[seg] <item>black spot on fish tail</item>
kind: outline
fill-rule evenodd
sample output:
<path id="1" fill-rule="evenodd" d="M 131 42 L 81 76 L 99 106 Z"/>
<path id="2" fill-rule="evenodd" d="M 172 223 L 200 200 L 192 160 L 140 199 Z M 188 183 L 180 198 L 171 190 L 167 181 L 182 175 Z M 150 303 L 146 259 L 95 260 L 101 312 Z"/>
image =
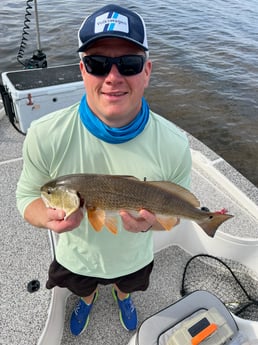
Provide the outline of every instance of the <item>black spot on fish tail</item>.
<path id="1" fill-rule="evenodd" d="M 229 219 L 233 217 L 233 215 L 227 214 L 223 214 L 214 213 L 210 214 L 207 220 L 198 223 L 201 228 L 205 231 L 208 236 L 213 237 L 215 236 L 216 231 L 220 225 Z"/>

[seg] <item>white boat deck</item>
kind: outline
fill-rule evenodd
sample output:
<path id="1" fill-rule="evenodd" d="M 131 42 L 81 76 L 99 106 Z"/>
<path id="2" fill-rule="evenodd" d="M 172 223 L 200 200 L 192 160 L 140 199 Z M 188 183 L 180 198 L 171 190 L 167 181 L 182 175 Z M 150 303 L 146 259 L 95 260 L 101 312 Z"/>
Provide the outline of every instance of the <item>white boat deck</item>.
<path id="1" fill-rule="evenodd" d="M 52 258 L 51 245 L 47 231 L 34 228 L 24 222 L 17 210 L 15 196 L 16 184 L 22 168 L 22 145 L 24 137 L 15 130 L 8 121 L 6 116 L 0 122 L 0 147 L 1 153 L 0 160 L 1 198 L 0 213 L 1 235 L 1 267 L 0 284 L 1 288 L 0 319 L 1 329 L 0 344 L 22 345 L 37 344 L 48 318 L 48 312 L 51 301 L 52 292 L 45 289 L 48 267 Z M 192 183 L 192 189 L 202 202 L 202 206 L 208 206 L 212 211 L 227 208 L 235 217 L 222 225 L 218 231 L 219 237 L 228 241 L 233 237 L 238 241 L 247 245 L 252 250 L 246 253 L 240 250 L 235 255 L 234 259 L 246 264 L 249 271 L 255 270 L 254 274 L 250 273 L 252 289 L 258 291 L 258 275 L 257 271 L 258 261 L 257 251 L 258 245 L 258 189 L 254 186 L 212 151 L 195 139 L 189 136 L 194 160 Z M 212 239 L 205 240 L 207 236 L 203 234 L 205 241 L 192 250 L 186 249 L 192 245 L 188 242 L 187 233 L 183 234 L 183 223 L 176 232 L 177 236 L 185 235 L 186 251 L 180 248 L 175 241 L 175 246 L 164 249 L 156 253 L 156 264 L 152 275 L 150 287 L 147 291 L 133 294 L 133 298 L 137 308 L 140 322 L 157 311 L 180 298 L 181 280 L 185 263 L 193 252 L 205 252 L 208 247 L 209 252 L 216 256 L 216 251 L 213 247 Z M 61 344 L 126 345 L 133 335 L 122 328 L 119 321 L 117 307 L 112 298 L 109 287 L 101 287 L 99 298 L 92 312 L 90 323 L 86 332 L 77 339 L 69 334 L 68 323 L 69 315 L 76 300 L 75 296 L 68 296 L 65 318 L 63 335 Z M 30 281 L 37 279 L 40 283 L 40 289 L 33 293 L 27 292 L 27 285 Z M 55 344 L 55 339 L 42 340 L 40 344 Z"/>

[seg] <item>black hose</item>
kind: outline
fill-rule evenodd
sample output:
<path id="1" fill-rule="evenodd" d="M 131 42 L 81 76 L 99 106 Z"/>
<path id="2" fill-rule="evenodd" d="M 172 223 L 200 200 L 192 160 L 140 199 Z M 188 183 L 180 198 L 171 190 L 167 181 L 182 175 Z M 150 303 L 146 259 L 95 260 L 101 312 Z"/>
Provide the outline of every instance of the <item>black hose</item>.
<path id="1" fill-rule="evenodd" d="M 26 67 L 26 64 L 21 60 L 23 57 L 27 43 L 28 40 L 27 37 L 29 34 L 28 30 L 30 29 L 29 22 L 30 24 L 30 20 L 29 17 L 31 16 L 31 12 L 32 6 L 29 4 L 34 1 L 32 0 L 27 0 L 26 3 L 26 9 L 23 32 L 22 31 L 22 36 L 19 50 L 17 55 L 17 59 L 19 63 Z"/>
<path id="2" fill-rule="evenodd" d="M 189 259 L 185 266 L 182 279 L 180 293 L 182 297 L 188 293 L 185 288 L 185 284 L 187 269 L 191 262 L 197 258 L 202 257 L 210 258 L 215 260 L 222 264 L 230 273 L 231 275 L 234 279 L 245 295 L 248 301 L 247 303 L 242 303 L 236 312 L 233 312 L 237 315 L 238 315 L 250 306 L 253 305 L 258 306 L 258 300 L 251 297 L 250 295 L 245 288 L 242 283 L 238 278 L 230 267 L 223 261 L 217 257 L 207 254 L 197 254 Z"/>

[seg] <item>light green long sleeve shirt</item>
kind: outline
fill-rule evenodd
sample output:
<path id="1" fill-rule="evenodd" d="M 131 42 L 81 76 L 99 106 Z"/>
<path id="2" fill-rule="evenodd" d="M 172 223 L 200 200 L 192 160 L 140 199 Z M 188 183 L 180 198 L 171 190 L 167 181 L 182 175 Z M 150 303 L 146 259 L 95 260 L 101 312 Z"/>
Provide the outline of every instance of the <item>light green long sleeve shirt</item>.
<path id="1" fill-rule="evenodd" d="M 78 111 L 78 104 L 48 115 L 32 123 L 25 139 L 23 150 L 24 166 L 17 187 L 17 206 L 23 216 L 26 208 L 32 201 L 40 197 L 40 187 L 49 180 L 58 176 L 75 173 L 91 173 L 132 175 L 142 180 L 168 180 L 188 188 L 190 184 L 191 156 L 187 138 L 185 134 L 171 122 L 150 111 L 150 116 L 147 124 L 143 132 L 133 139 L 125 143 L 119 144 L 110 144 L 100 140 L 91 134 L 82 124 Z M 99 232 L 94 231 L 85 216 L 79 227 L 72 231 L 60 234 L 56 251 L 56 258 L 59 263 L 71 271 L 82 275 L 106 278 L 113 278 L 132 273 L 145 266 L 153 260 L 152 230 L 147 233 L 132 233 L 123 229 L 120 218 L 118 235 L 113 235 L 105 228 Z"/>

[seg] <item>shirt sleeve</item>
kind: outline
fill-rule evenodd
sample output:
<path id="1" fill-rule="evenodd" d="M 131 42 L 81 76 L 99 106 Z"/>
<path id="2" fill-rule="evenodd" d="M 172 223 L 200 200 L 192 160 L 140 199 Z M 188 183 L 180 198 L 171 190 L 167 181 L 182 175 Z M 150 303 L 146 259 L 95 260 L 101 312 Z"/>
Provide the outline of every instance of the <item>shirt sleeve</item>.
<path id="1" fill-rule="evenodd" d="M 31 202 L 40 197 L 40 188 L 45 182 L 49 180 L 48 164 L 48 160 L 46 158 L 45 150 L 43 151 L 42 140 L 45 140 L 44 144 L 44 148 L 46 150 L 47 139 L 46 137 L 40 140 L 37 135 L 37 132 L 32 129 L 29 129 L 24 142 L 23 149 L 23 166 L 21 174 L 17 185 L 16 194 L 17 205 L 18 209 L 22 216 L 24 216 L 24 212 L 26 208 Z"/>

